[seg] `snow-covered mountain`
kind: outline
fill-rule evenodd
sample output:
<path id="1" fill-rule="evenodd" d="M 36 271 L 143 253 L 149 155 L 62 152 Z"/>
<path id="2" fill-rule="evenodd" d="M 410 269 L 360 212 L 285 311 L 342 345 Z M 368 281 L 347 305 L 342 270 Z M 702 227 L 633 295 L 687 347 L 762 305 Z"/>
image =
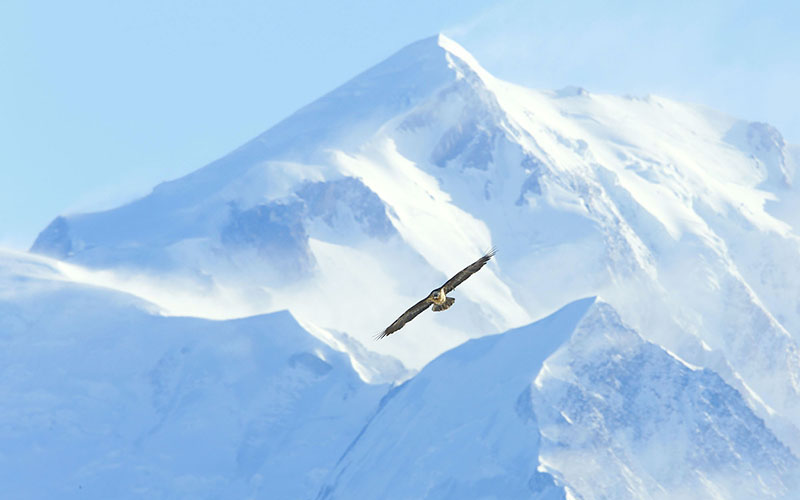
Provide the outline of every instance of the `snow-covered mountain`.
<path id="1" fill-rule="evenodd" d="M 437 358 L 411 380 L 393 390 L 382 401 L 379 409 L 345 454 L 318 498 L 452 499 L 465 498 L 529 498 L 548 499 L 581 498 L 649 499 L 654 498 L 759 498 L 782 497 L 798 492 L 800 462 L 765 426 L 737 392 L 712 371 L 692 367 L 625 327 L 609 305 L 591 298 L 574 302 L 539 322 L 502 334 L 469 341 Z"/>
<path id="2" fill-rule="evenodd" d="M 124 293 L 73 281 L 51 260 L 0 252 L 0 449 L 0 482 L 4 498 L 23 499 L 66 498 L 312 498 L 344 449 L 366 422 L 388 386 L 364 383 L 345 354 L 333 350 L 301 327 L 287 311 L 235 320 L 213 321 L 198 318 L 161 316 L 156 306 Z"/>
<path id="3" fill-rule="evenodd" d="M 75 282 L 51 259 L 2 252 L 0 270 L 3 383 L 0 387 L 1 482 L 10 498 L 407 498 L 789 498 L 799 487 L 800 461 L 779 441 L 738 392 L 713 371 L 690 366 L 622 324 L 611 306 L 594 298 L 577 300 L 541 321 L 501 334 L 474 339 L 438 357 L 407 382 L 397 387 L 363 382 L 344 353 L 336 352 L 303 329 L 287 311 L 224 322 L 158 315 L 158 307 L 125 293 Z"/>
<path id="4" fill-rule="evenodd" d="M 402 381 L 411 376 L 393 357 L 415 371 L 465 340 L 521 327 L 585 296 L 603 297 L 549 359 L 546 355 L 508 376 L 535 382 L 528 392 L 538 431 L 531 426 L 525 468 L 505 474 L 539 478 L 562 493 L 588 498 L 634 495 L 676 494 L 688 484 L 706 496 L 733 497 L 737 491 L 777 495 L 790 491 L 784 476 L 800 450 L 800 200 L 795 182 L 800 153 L 767 124 L 742 121 L 705 108 L 660 98 L 597 95 L 575 87 L 539 92 L 496 79 L 454 41 L 439 36 L 417 42 L 304 108 L 230 154 L 185 177 L 158 185 L 149 196 L 106 212 L 58 216 L 38 237 L 31 251 L 58 259 L 58 269 L 69 281 L 112 287 L 153 303 L 161 314 L 223 320 L 288 310 L 305 331 L 349 355 L 353 368 L 368 382 Z M 495 260 L 456 290 L 457 304 L 445 314 L 425 313 L 380 343 L 370 339 L 405 309 L 494 244 L 500 249 Z M 326 483 L 332 496 L 362 489 L 341 465 L 361 453 L 357 442 L 339 463 L 338 480 Z M 653 430 L 662 426 L 684 437 L 704 435 L 657 462 L 663 436 Z M 676 480 L 664 471 L 683 468 L 687 462 L 702 472 Z M 432 375 L 451 351 L 410 381 L 411 388 Z M 755 448 L 743 450 L 743 434 L 760 435 Z M 461 390 L 460 380 L 446 377 L 435 383 Z M 594 466 L 616 464 L 601 481 Z M 450 492 L 445 476 L 425 479 Z M 383 405 L 366 432 L 387 418 Z M 507 439 L 497 434 L 486 442 L 504 448 Z M 596 329 L 583 328 L 592 317 L 601 322 Z M 664 399 L 640 396 L 654 390 Z M 631 410 L 631 421 L 618 417 Z M 618 394 L 620 387 L 640 385 Z"/>

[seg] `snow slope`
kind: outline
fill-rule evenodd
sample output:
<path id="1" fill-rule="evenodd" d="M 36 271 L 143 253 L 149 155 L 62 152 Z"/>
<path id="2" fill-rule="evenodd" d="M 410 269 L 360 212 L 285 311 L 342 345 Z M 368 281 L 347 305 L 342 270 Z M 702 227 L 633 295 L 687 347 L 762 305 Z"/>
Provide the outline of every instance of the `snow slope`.
<path id="1" fill-rule="evenodd" d="M 762 419 L 755 415 L 741 395 L 712 370 L 689 365 L 657 345 L 648 342 L 621 322 L 615 311 L 601 301 L 584 316 L 567 343 L 548 359 L 530 387 L 530 404 L 542 431 L 540 457 L 546 471 L 558 471 L 558 477 L 582 498 L 687 498 L 790 498 L 800 491 L 800 461 L 768 429 Z"/>
<path id="2" fill-rule="evenodd" d="M 712 371 L 691 367 L 624 326 L 609 305 L 591 298 L 574 302 L 539 322 L 501 334 L 470 341 L 440 356 L 413 378 L 387 395 L 370 421 L 344 454 L 318 498 L 444 499 L 449 498 L 618 498 L 779 498 L 796 491 L 800 463 L 749 408 L 740 395 Z"/>
<path id="3" fill-rule="evenodd" d="M 711 370 L 692 367 L 623 325 L 610 305 L 593 298 L 574 301 L 541 321 L 500 334 L 472 340 L 440 356 L 400 387 L 363 383 L 345 354 L 334 351 L 303 329 L 287 311 L 223 322 L 160 315 L 156 306 L 122 292 L 72 281 L 51 259 L 4 251 L 0 255 L 0 364 L 3 368 L 0 390 L 0 479 L 6 496 L 17 498 L 359 498 L 779 498 L 797 492 L 800 462 L 773 434 L 737 391 Z"/>
<path id="4" fill-rule="evenodd" d="M 365 422 L 387 386 L 367 384 L 354 371 L 347 356 L 328 347 L 302 328 L 287 311 L 237 320 L 219 321 L 157 315 L 154 306 L 124 293 L 69 281 L 47 260 L 3 251 L 0 256 L 0 478 L 4 498 L 24 499 L 57 498 L 311 498 L 342 451 Z"/>

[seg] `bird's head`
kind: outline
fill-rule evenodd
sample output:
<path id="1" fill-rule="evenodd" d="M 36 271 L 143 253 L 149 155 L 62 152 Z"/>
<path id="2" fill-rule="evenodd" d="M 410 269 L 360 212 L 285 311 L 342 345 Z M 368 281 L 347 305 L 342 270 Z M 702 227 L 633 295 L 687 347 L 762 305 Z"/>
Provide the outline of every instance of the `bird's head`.
<path id="1" fill-rule="evenodd" d="M 440 300 L 441 291 L 437 289 L 431 292 L 431 298 L 438 301 L 439 300 Z"/>

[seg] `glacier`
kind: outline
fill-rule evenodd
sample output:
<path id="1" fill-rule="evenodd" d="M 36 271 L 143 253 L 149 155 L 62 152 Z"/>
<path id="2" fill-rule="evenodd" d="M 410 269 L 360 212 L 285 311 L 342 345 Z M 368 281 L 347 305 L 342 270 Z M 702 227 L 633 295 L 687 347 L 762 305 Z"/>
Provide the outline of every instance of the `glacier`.
<path id="1" fill-rule="evenodd" d="M 230 336 L 245 345 L 264 341 L 255 331 L 283 332 L 297 343 L 264 362 L 306 372 L 303 384 L 256 366 L 231 386 L 210 383 L 196 392 L 199 411 L 211 413 L 204 425 L 223 425 L 229 451 L 247 434 L 211 409 L 219 397 L 253 427 L 256 464 L 212 476 L 193 471 L 182 490 L 173 483 L 178 471 L 163 462 L 163 475 L 150 481 L 129 473 L 116 494 L 148 484 L 166 494 L 265 495 L 279 477 L 276 456 L 320 438 L 326 444 L 318 458 L 293 460 L 279 498 L 350 497 L 378 487 L 401 498 L 474 496 L 564 498 L 787 497 L 797 490 L 797 458 L 800 453 L 800 201 L 795 184 L 800 148 L 785 142 L 776 128 L 657 96 L 611 96 L 571 87 L 553 91 L 527 89 L 495 78 L 454 41 L 440 35 L 414 43 L 312 103 L 224 157 L 188 175 L 156 186 L 148 196 L 108 211 L 58 216 L 41 232 L 27 255 L 3 253 L 3 324 L 18 349 L 33 349 L 36 338 L 58 347 L 53 331 L 83 332 L 85 339 L 53 351 L 53 366 L 66 370 L 85 348 L 119 337 L 130 348 L 108 353 L 124 366 L 134 352 L 145 365 L 180 348 L 196 329 L 205 332 L 193 370 L 226 374 L 232 361 L 213 349 L 214 338 Z M 325 441 L 319 430 L 287 430 L 279 452 L 270 438 L 267 391 L 256 404 L 229 397 L 262 376 L 271 380 L 277 406 L 284 397 L 310 398 L 303 412 L 338 416 L 336 441 Z M 407 307 L 493 245 L 500 249 L 495 260 L 456 290 L 457 304 L 445 314 L 423 314 L 384 342 L 371 339 Z M 466 379 L 477 383 L 470 362 L 496 366 L 480 384 L 499 384 L 474 408 Z M 549 344 L 540 338 L 543 321 L 565 321 L 565 306 L 586 309 Z M 449 442 L 445 423 L 464 416 L 447 414 L 447 403 L 479 411 Z M 124 458 L 95 460 L 131 471 L 151 452 L 128 448 L 116 443 Z M 343 394 L 349 384 L 359 402 L 350 413 L 326 400 L 312 404 L 313 394 Z M 491 356 L 489 344 L 517 345 L 526 358 L 518 363 Z M 116 401 L 139 408 L 147 384 L 131 383 Z M 41 391 L 44 401 L 70 391 L 43 374 Z M 376 474 L 367 464 L 376 454 L 391 459 L 399 471 Z M 413 439 L 405 449 L 381 440 L 393 432 Z M 6 386 L 20 398 L 35 375 Z M 95 315 L 93 301 L 131 321 Z M 104 488 L 116 482 L 99 472 L 87 475 Z M 201 463 L 194 455 L 175 455 L 173 465 Z M 58 408 L 44 404 L 29 411 L 53 416 Z M 437 368 L 455 362 L 463 380 Z M 41 426 L 19 435 L 20 443 L 44 432 Z M 179 436 L 180 418 L 175 419 L 164 435 Z M 484 441 L 461 443 L 465 436 L 482 432 Z M 418 477 L 420 483 L 397 485 L 398 477 Z M 126 426 L 123 420 L 103 423 L 111 430 Z"/>

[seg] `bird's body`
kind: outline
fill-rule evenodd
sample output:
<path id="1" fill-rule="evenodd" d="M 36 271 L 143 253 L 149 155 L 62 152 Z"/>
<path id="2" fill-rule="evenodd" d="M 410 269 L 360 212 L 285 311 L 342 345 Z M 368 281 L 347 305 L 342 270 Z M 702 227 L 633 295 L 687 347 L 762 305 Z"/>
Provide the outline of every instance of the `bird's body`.
<path id="1" fill-rule="evenodd" d="M 432 306 L 432 311 L 436 312 L 445 310 L 452 306 L 455 301 L 455 298 L 451 297 L 446 297 L 444 301 L 440 304 L 434 303 L 433 308 Z"/>
<path id="2" fill-rule="evenodd" d="M 387 328 L 377 335 L 378 339 L 382 338 L 391 334 L 403 327 L 406 323 L 414 318 L 422 312 L 432 306 L 432 310 L 436 312 L 446 310 L 452 306 L 456 298 L 447 297 L 447 293 L 451 292 L 457 286 L 485 265 L 495 254 L 496 250 L 492 249 L 479 259 L 462 270 L 446 282 L 442 287 L 432 290 L 426 298 L 420 301 L 405 312 Z"/>

